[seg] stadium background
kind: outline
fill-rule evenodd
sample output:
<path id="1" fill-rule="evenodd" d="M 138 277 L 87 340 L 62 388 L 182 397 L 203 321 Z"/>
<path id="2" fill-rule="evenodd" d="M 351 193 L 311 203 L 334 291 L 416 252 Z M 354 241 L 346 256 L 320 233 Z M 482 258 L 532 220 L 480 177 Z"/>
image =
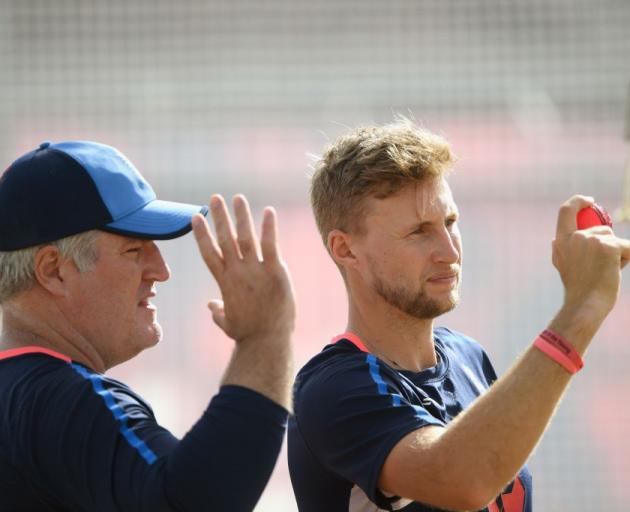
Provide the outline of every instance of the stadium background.
<path id="1" fill-rule="evenodd" d="M 279 210 L 283 252 L 293 274 L 299 300 L 296 357 L 298 367 L 344 327 L 345 298 L 339 277 L 322 248 L 309 211 L 307 195 L 310 154 L 318 154 L 327 141 L 357 123 L 389 121 L 401 112 L 448 136 L 460 157 L 452 182 L 462 213 L 465 259 L 462 304 L 443 321 L 483 342 L 501 372 L 547 323 L 561 302 L 561 286 L 549 259 L 557 206 L 575 192 L 590 194 L 610 210 L 619 205 L 627 147 L 621 137 L 624 99 L 630 77 L 630 4 L 627 0 L 506 2 L 501 0 L 431 1 L 344 0 L 315 2 L 300 0 L 182 1 L 5 0 L 0 3 L 0 160 L 6 163 L 46 139 L 90 138 L 117 146 L 138 166 L 162 198 L 203 203 L 211 193 L 246 193 L 258 214 L 266 203 Z M 626 282 L 618 305 L 596 338 L 583 371 L 576 379 L 532 460 L 536 511 L 627 511 L 630 507 L 630 372 L 630 289 Z M 173 270 L 173 279 L 159 287 L 156 301 L 166 337 L 159 347 L 112 371 L 151 401 L 161 422 L 181 436 L 193 422 L 216 390 L 232 345 L 214 326 L 204 304 L 217 293 L 190 237 L 160 244 Z M 257 511 L 294 511 L 295 507 L 284 452 Z M 617 227 L 627 237 L 630 228 Z"/>

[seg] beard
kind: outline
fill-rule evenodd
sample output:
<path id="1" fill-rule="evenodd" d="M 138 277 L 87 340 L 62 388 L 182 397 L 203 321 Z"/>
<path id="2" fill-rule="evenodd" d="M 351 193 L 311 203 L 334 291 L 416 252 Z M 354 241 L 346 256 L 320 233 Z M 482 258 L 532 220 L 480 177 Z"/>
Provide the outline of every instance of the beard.
<path id="1" fill-rule="evenodd" d="M 459 301 L 459 276 L 457 285 L 451 292 L 448 297 L 440 300 L 429 297 L 423 285 L 417 293 L 402 286 L 395 287 L 388 284 L 374 273 L 374 278 L 373 287 L 377 294 L 389 304 L 404 313 L 412 317 L 420 319 L 432 319 L 437 317 L 454 309 L 457 305 Z"/>

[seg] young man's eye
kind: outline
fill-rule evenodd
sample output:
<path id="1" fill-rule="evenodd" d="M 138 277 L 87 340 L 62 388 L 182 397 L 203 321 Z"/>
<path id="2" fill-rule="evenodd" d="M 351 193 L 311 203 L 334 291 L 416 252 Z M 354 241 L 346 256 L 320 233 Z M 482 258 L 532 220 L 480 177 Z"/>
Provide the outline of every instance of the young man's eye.
<path id="1" fill-rule="evenodd" d="M 130 253 L 139 253 L 142 248 L 140 247 L 132 247 L 134 248 L 130 248 L 125 252 Z"/>

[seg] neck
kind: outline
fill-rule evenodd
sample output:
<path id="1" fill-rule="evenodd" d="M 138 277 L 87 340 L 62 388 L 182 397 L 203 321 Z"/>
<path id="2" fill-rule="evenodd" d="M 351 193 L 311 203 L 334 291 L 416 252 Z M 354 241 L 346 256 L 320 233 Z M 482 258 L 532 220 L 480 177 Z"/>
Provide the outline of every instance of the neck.
<path id="1" fill-rule="evenodd" d="M 97 372 L 102 373 L 107 369 L 106 363 L 93 346 L 75 330 L 71 326 L 70 322 L 54 321 L 64 317 L 61 311 L 50 304 L 44 304 L 36 300 L 26 300 L 23 296 L 11 299 L 2 305 L 2 331 L 0 335 L 0 350 L 5 350 L 30 346 L 38 346 L 58 352 L 88 367 Z"/>
<path id="2" fill-rule="evenodd" d="M 392 366 L 396 368 L 417 372 L 437 365 L 437 357 L 433 340 L 433 320 L 414 318 L 382 301 L 375 308 L 351 298 L 349 306 L 349 316 L 347 330 L 352 332 L 359 336 L 369 351 Z"/>

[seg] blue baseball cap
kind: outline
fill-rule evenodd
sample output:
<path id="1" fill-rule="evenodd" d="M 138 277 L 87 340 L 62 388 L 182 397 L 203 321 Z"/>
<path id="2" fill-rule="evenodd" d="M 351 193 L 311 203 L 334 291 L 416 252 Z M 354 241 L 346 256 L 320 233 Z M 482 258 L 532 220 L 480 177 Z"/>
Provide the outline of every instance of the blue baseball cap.
<path id="1" fill-rule="evenodd" d="M 43 142 L 39 148 L 20 157 L 8 167 L 0 179 L 0 251 L 10 251 L 38 245 L 90 230 L 97 229 L 141 239 L 173 239 L 191 231 L 191 218 L 195 213 L 207 214 L 207 207 L 159 200 L 149 184 L 130 161 L 119 151 L 108 145 L 86 141 L 66 141 L 57 143 Z"/>

